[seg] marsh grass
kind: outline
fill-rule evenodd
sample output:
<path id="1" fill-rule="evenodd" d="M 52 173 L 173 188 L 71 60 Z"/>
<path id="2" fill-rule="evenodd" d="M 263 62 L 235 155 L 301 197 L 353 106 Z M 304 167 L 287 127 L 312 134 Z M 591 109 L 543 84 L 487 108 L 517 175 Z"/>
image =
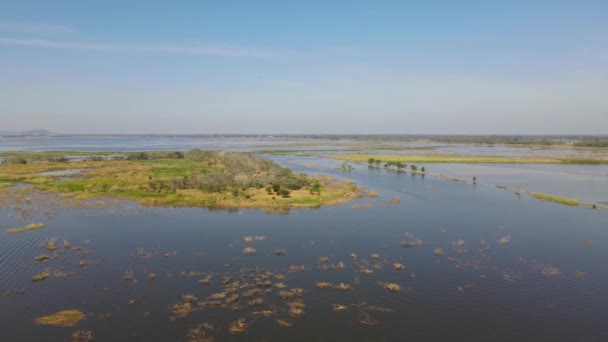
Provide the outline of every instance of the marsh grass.
<path id="1" fill-rule="evenodd" d="M 496 163 L 519 164 L 608 164 L 608 160 L 604 159 L 574 159 L 546 157 L 514 158 L 503 156 L 484 156 L 457 154 L 434 154 L 352 154 L 328 155 L 329 158 L 347 161 L 363 163 L 367 163 L 370 158 L 377 160 L 380 159 L 383 163 L 390 162 L 413 163 Z"/>
<path id="2" fill-rule="evenodd" d="M 25 226 L 23 227 L 13 228 L 6 230 L 5 233 L 12 234 L 22 233 L 27 231 L 31 231 L 41 229 L 45 227 L 45 224 L 41 223 L 32 223 Z"/>
<path id="3" fill-rule="evenodd" d="M 533 192 L 528 192 L 528 194 L 538 199 L 555 202 L 558 203 L 570 206 L 577 206 L 581 203 L 578 200 L 554 196 L 546 194 Z"/>
<path id="4" fill-rule="evenodd" d="M 66 327 L 70 327 L 75 325 L 82 320 L 85 319 L 85 314 L 78 310 L 73 309 L 71 310 L 63 310 L 47 316 L 37 317 L 34 321 L 36 324 Z"/>
<path id="5" fill-rule="evenodd" d="M 50 277 L 51 275 L 51 273 L 50 268 L 44 268 L 40 273 L 36 274 L 32 277 L 32 281 L 35 282 L 39 282 L 44 280 Z"/>

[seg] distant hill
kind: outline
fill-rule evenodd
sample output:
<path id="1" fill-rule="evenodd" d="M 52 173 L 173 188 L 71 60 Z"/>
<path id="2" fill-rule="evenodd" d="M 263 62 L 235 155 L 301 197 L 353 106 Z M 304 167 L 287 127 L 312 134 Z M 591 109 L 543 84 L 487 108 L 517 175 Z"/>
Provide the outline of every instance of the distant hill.
<path id="1" fill-rule="evenodd" d="M 47 130 L 41 129 L 37 130 L 35 130 L 16 132 L 0 132 L 0 135 L 7 136 L 50 136 L 56 134 L 52 132 Z"/>

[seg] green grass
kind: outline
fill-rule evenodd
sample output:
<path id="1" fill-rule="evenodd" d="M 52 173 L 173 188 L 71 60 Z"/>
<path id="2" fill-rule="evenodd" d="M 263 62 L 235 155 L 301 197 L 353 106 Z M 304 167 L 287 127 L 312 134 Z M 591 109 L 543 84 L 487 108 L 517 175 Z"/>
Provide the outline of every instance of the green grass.
<path id="1" fill-rule="evenodd" d="M 539 193 L 533 192 L 528 192 L 528 194 L 538 199 L 560 203 L 566 205 L 573 206 L 577 206 L 581 203 L 578 200 L 554 196 L 546 194 Z"/>
<path id="2" fill-rule="evenodd" d="M 418 163 L 496 163 L 519 164 L 608 164 L 608 160 L 596 159 L 565 159 L 546 157 L 515 158 L 511 157 L 495 156 L 482 156 L 449 154 L 387 154 L 382 155 L 374 154 L 344 154 L 340 155 L 333 155 L 327 156 L 330 158 L 355 162 L 367 162 L 369 158 L 379 159 L 383 163 L 387 162 Z"/>
<path id="3" fill-rule="evenodd" d="M 24 227 L 21 227 L 9 229 L 5 231 L 6 233 L 11 234 L 23 233 L 23 232 L 41 229 L 45 227 L 45 224 L 39 223 L 35 224 L 35 222 Z"/>

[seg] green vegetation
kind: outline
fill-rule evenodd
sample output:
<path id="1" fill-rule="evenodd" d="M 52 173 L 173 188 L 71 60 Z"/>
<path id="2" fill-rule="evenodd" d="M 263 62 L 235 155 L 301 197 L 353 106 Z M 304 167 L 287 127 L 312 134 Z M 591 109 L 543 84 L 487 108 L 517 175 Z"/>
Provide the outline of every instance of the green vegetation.
<path id="1" fill-rule="evenodd" d="M 540 193 L 532 192 L 528 192 L 528 194 L 538 199 L 539 199 L 560 203 L 565 205 L 574 206 L 578 206 L 580 203 L 580 201 L 573 199 L 564 198 Z"/>
<path id="2" fill-rule="evenodd" d="M 6 233 L 11 234 L 22 233 L 28 231 L 36 230 L 41 229 L 46 226 L 44 225 L 46 224 L 39 223 L 37 224 L 33 223 L 23 227 L 13 228 L 6 230 Z"/>
<path id="3" fill-rule="evenodd" d="M 56 326 L 63 327 L 69 327 L 73 326 L 77 323 L 85 318 L 85 314 L 78 310 L 65 310 L 46 316 L 36 318 L 34 321 L 36 324 Z"/>
<path id="4" fill-rule="evenodd" d="M 344 154 L 340 155 L 329 155 L 330 158 L 354 162 L 369 162 L 372 158 L 377 165 L 380 160 L 390 163 L 400 162 L 405 163 L 508 163 L 515 164 L 519 163 L 534 164 L 608 164 L 608 159 L 576 159 L 545 157 L 517 158 L 501 156 L 481 156 L 453 154 L 428 154 L 424 155 L 420 154 L 395 154 L 381 155 L 359 154 Z"/>
<path id="5" fill-rule="evenodd" d="M 314 179 L 304 174 L 298 174 L 273 162 L 245 153 L 194 150 L 187 152 L 130 152 L 125 159 L 94 160 L 83 154 L 84 161 L 66 163 L 54 161 L 19 164 L 0 164 L 0 184 L 26 183 L 34 185 L 34 190 L 57 193 L 66 193 L 77 199 L 86 199 L 98 197 L 110 197 L 134 200 L 145 205 L 186 206 L 197 206 L 227 208 L 264 208 L 271 209 L 297 206 L 312 207 L 350 200 L 361 196 L 361 190 L 351 183 L 339 183 L 329 178 Z M 81 172 L 68 178 L 59 178 L 41 174 L 42 172 L 67 170 L 78 168 Z"/>

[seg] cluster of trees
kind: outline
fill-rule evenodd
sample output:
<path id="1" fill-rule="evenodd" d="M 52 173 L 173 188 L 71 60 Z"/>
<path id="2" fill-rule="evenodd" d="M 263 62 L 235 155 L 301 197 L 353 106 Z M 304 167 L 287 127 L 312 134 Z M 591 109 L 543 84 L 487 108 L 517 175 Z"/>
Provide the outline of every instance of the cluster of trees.
<path id="1" fill-rule="evenodd" d="M 289 196 L 291 190 L 296 190 L 308 187 L 313 191 L 320 192 L 320 185 L 305 174 L 301 173 L 295 173 L 288 168 L 284 168 L 273 162 L 244 153 L 217 151 L 205 151 L 196 149 L 185 153 L 183 157 L 205 165 L 201 173 L 179 177 L 174 177 L 168 180 L 164 179 L 152 179 L 149 183 L 149 188 L 154 191 L 189 189 L 195 189 L 210 192 L 219 192 L 230 191 L 238 196 L 239 191 L 244 191 L 250 188 L 265 188 L 270 193 L 285 197 Z"/>
<path id="2" fill-rule="evenodd" d="M 394 167 L 395 168 L 399 171 L 403 169 L 405 170 L 407 168 L 407 164 L 397 161 L 398 162 L 390 161 L 389 161 L 384 164 L 384 168 L 390 169 Z M 368 161 L 368 165 L 370 166 L 375 165 L 378 167 L 381 163 L 381 159 L 369 158 Z M 410 165 L 411 170 L 414 172 L 418 171 L 418 167 L 414 164 Z M 420 172 L 425 173 L 426 171 L 425 167 L 421 167 Z"/>

